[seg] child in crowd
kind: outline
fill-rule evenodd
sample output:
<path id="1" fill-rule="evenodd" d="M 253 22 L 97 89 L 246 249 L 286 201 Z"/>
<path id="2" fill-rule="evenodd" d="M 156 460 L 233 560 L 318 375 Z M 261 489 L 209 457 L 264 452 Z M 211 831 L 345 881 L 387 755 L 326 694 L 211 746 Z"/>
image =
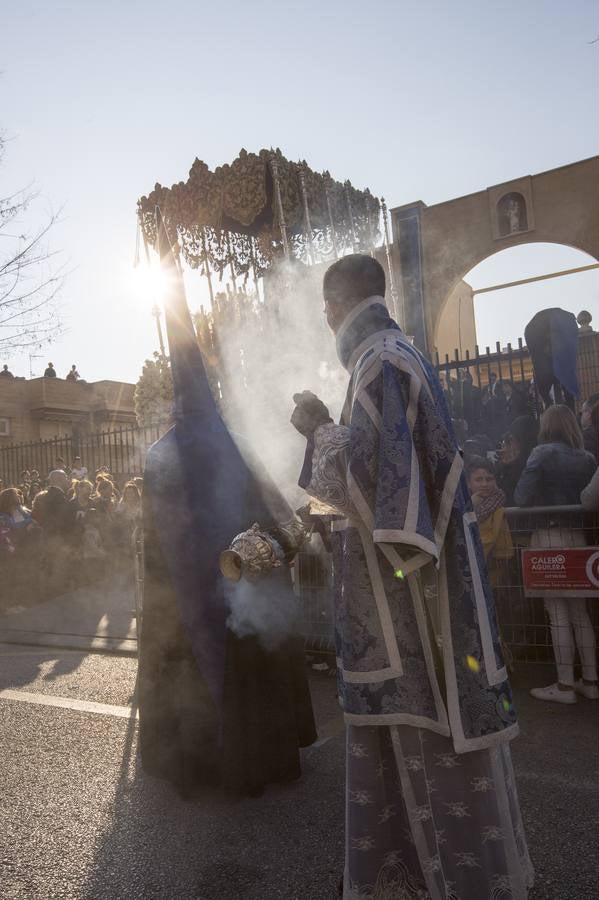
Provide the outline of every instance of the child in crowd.
<path id="1" fill-rule="evenodd" d="M 515 554 L 511 535 L 505 514 L 505 493 L 498 487 L 493 464 L 487 459 L 474 457 L 469 461 L 466 471 L 467 479 L 474 510 L 476 514 L 484 553 L 488 568 L 490 585 L 496 590 L 499 582 L 499 572 L 498 561 L 512 559 Z M 505 660 L 509 670 L 513 669 L 513 658 L 511 650 L 500 633 L 500 638 Z"/>
<path id="2" fill-rule="evenodd" d="M 514 556 L 514 549 L 504 510 L 505 493 L 498 487 L 493 466 L 489 461 L 480 457 L 473 457 L 467 467 L 467 477 L 473 505 L 478 521 L 485 557 L 488 563 L 492 561 L 509 559 Z"/>

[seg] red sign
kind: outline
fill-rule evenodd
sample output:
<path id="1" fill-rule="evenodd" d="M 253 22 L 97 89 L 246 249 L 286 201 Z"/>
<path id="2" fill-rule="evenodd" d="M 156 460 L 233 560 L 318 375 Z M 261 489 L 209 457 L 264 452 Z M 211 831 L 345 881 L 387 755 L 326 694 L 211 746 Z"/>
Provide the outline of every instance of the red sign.
<path id="1" fill-rule="evenodd" d="M 523 585 L 527 596 L 540 596 L 552 592 L 567 596 L 599 597 L 599 546 L 579 548 L 554 548 L 522 550 Z"/>

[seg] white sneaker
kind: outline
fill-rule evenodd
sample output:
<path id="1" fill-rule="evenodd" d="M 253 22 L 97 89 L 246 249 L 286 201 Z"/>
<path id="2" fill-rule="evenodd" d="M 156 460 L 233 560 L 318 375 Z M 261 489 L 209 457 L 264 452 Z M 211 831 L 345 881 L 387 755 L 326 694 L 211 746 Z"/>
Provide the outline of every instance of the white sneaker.
<path id="1" fill-rule="evenodd" d="M 530 690 L 531 695 L 537 699 L 556 702 L 566 704 L 573 704 L 577 702 L 576 691 L 573 689 L 566 691 L 561 691 L 556 683 L 543 688 L 534 688 Z"/>
<path id="2" fill-rule="evenodd" d="M 574 684 L 574 691 L 590 700 L 595 700 L 599 699 L 599 688 L 596 684 L 590 685 L 585 684 L 581 679 Z"/>

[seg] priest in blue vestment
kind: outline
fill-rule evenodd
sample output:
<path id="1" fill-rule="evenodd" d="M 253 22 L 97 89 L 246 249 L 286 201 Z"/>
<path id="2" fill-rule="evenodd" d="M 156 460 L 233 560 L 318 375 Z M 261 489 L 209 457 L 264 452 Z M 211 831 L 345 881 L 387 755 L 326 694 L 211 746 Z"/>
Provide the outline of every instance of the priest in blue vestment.
<path id="1" fill-rule="evenodd" d="M 323 403 L 308 391 L 296 395 L 292 423 L 309 440 L 299 484 L 312 496 L 337 509 L 333 551 L 338 689 L 347 729 L 346 806 L 346 858 L 343 885 L 343 900 L 525 900 L 533 880 L 508 746 L 518 730 L 478 528 L 442 388 L 433 367 L 405 336 L 385 307 L 385 272 L 374 258 L 357 254 L 342 258 L 326 271 L 323 288 L 327 320 L 335 335 L 339 360 L 351 377 L 340 425 L 333 424 Z"/>
<path id="2" fill-rule="evenodd" d="M 170 780 L 184 797 L 202 785 L 220 783 L 240 794 L 259 794 L 267 784 L 295 779 L 301 774 L 299 748 L 314 743 L 316 735 L 301 638 L 288 634 L 234 630 L 231 618 L 230 595 L 219 567 L 219 556 L 234 536 L 258 520 L 265 528 L 293 517 L 290 509 L 264 473 L 257 472 L 225 426 L 211 389 L 185 298 L 182 274 L 164 222 L 157 211 L 157 246 L 166 280 L 165 314 L 174 392 L 174 425 L 148 452 L 144 477 L 143 516 L 145 563 L 143 615 L 139 638 L 139 698 L 141 759 L 146 772 Z M 257 588 L 267 606 L 294 603 L 289 569 L 283 566 L 274 578 Z"/>

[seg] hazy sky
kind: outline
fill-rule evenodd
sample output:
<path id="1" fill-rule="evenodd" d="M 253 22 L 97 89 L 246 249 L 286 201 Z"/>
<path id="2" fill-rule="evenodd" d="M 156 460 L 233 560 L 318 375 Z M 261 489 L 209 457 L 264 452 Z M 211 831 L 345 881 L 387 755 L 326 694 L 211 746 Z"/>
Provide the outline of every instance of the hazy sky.
<path id="1" fill-rule="evenodd" d="M 61 298 L 68 333 L 32 364 L 38 375 L 49 358 L 63 375 L 74 361 L 83 377 L 134 380 L 156 343 L 153 319 L 132 283 L 136 199 L 159 181 L 166 185 L 185 179 L 195 155 L 213 167 L 232 160 L 242 146 L 253 151 L 274 144 L 290 159 L 306 158 L 310 165 L 386 197 L 390 207 L 419 199 L 431 204 L 599 153 L 599 120 L 596 113 L 599 57 L 599 5 L 591 0 L 517 0 L 464 2 L 313 0 L 304 3 L 184 0 L 171 4 L 135 0 L 3 2 L 0 92 L 0 127 L 9 139 L 0 173 L 0 195 L 35 180 L 42 197 L 28 219 L 33 227 L 51 210 L 64 205 L 63 221 L 50 238 L 55 249 L 62 250 L 71 272 Z M 591 308 L 599 328 L 599 276 L 593 273 L 481 299 L 477 305 L 479 344 L 516 339 L 535 310 L 551 303 L 574 309 Z M 472 282 L 477 286 L 590 261 L 573 251 L 544 245 L 483 262 Z M 29 374 L 27 357 L 8 359 L 15 374 Z"/>

